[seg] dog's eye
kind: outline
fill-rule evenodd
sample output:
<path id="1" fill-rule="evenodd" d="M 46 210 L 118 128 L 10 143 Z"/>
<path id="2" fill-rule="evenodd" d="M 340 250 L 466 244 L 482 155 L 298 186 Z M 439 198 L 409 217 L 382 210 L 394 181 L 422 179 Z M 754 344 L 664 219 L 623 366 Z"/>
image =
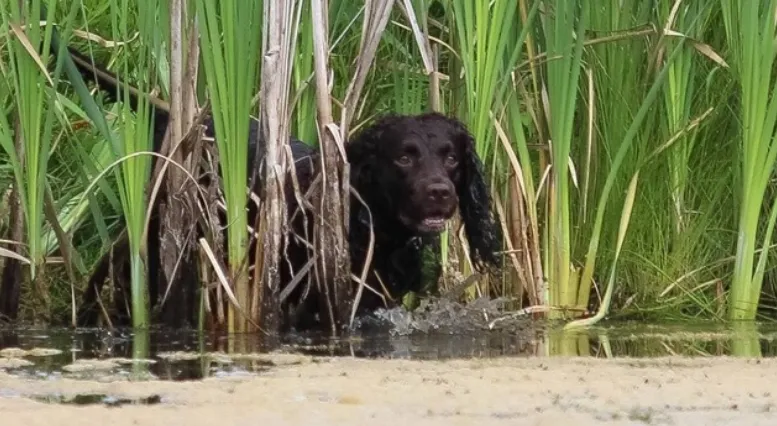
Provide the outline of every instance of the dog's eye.
<path id="1" fill-rule="evenodd" d="M 406 167 L 407 166 L 411 165 L 412 161 L 409 155 L 403 155 L 398 159 L 394 162 L 400 166 Z"/>
<path id="2" fill-rule="evenodd" d="M 446 166 L 453 167 L 457 165 L 459 163 L 458 162 L 457 158 L 453 155 L 450 155 L 446 157 L 445 162 Z"/>

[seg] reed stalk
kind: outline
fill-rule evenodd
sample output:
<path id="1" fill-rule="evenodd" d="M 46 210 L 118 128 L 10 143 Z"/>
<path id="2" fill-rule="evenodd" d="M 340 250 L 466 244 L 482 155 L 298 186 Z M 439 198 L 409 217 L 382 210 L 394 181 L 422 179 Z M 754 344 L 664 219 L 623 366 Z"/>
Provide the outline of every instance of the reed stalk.
<path id="1" fill-rule="evenodd" d="M 764 230 L 760 245 L 764 249 L 771 244 L 774 225 L 777 218 L 777 196 L 771 203 L 771 212 L 765 224 L 761 219 L 767 191 L 777 157 L 777 95 L 777 85 L 775 85 L 774 64 L 777 47 L 774 43 L 777 7 L 777 1 L 755 2 L 738 2 L 722 0 L 721 5 L 734 78 L 741 91 L 738 114 L 741 120 L 740 136 L 741 152 L 737 195 L 740 200 L 737 233 L 736 257 L 729 298 L 727 315 L 730 320 L 754 320 L 757 312 L 769 250 L 763 250 L 756 261 L 759 228 Z"/>
<path id="2" fill-rule="evenodd" d="M 212 113 L 221 168 L 226 208 L 228 245 L 227 249 L 232 283 L 238 306 L 229 305 L 227 317 L 227 331 L 240 332 L 248 330 L 248 320 L 239 314 L 240 309 L 245 312 L 250 306 L 249 282 L 247 273 L 243 267 L 247 252 L 247 216 L 245 208 L 247 201 L 247 170 L 248 134 L 251 106 L 259 69 L 263 1 L 234 2 L 228 1 L 197 0 L 197 13 L 201 32 L 200 43 L 209 99 L 212 105 Z"/>

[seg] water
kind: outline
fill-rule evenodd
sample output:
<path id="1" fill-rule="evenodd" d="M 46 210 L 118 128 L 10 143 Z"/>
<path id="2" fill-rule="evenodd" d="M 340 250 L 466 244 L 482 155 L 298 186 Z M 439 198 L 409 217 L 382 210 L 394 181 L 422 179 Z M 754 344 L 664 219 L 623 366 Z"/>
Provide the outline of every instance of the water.
<path id="1" fill-rule="evenodd" d="M 526 315 L 506 315 L 499 310 L 499 300 L 476 301 L 466 306 L 441 300 L 428 303 L 412 314 L 400 309 L 378 312 L 374 317 L 358 320 L 355 331 L 345 338 L 333 339 L 320 335 L 291 335 L 268 337 L 262 334 L 231 335 L 201 334 L 193 330 L 173 330 L 157 329 L 141 334 L 126 330 L 47 328 L 0 328 L 0 369 L 28 378 L 55 379 L 61 377 L 106 380 L 195 380 L 213 376 L 257 374 L 281 364 L 300 362 L 322 356 L 342 356 L 428 360 L 468 358 L 552 356 L 601 357 L 650 357 L 674 355 L 771 357 L 777 354 L 777 325 L 752 323 L 740 324 L 700 323 L 652 324 L 637 322 L 604 323 L 584 331 L 565 331 L 560 325 L 530 320 Z"/>
<path id="2" fill-rule="evenodd" d="M 773 357 L 777 352 L 777 325 L 752 323 L 729 325 L 709 323 L 649 324 L 634 322 L 607 323 L 585 331 L 567 332 L 557 325 L 524 319 L 511 319 L 511 325 L 487 331 L 494 318 L 484 317 L 479 325 L 476 320 L 456 322 L 430 322 L 422 317 L 410 317 L 399 311 L 380 312 L 379 319 L 360 323 L 358 330 L 346 338 L 334 339 L 313 335 L 291 335 L 269 338 L 258 334 L 229 336 L 225 335 L 201 334 L 193 330 L 155 330 L 137 335 L 130 330 L 117 330 L 50 328 L 0 328 L 0 370 L 18 378 L 35 380 L 84 379 L 102 382 L 146 380 L 150 379 L 176 381 L 197 380 L 209 377 L 230 377 L 260 374 L 280 366 L 314 362 L 322 356 L 343 356 L 435 360 L 463 358 L 572 356 L 577 357 L 655 357 L 672 355 Z M 4 389 L 0 381 L 0 397 L 23 397 L 50 404 L 119 406 L 165 404 L 165 397 L 155 394 L 132 397 L 102 393 L 48 393 L 21 394 L 11 389 Z"/>
<path id="3" fill-rule="evenodd" d="M 200 334 L 192 330 L 154 330 L 145 335 L 134 334 L 129 330 L 68 329 L 64 328 L 0 328 L 0 369 L 30 378 L 53 379 L 60 377 L 113 380 L 122 379 L 196 380 L 204 377 L 255 374 L 281 364 L 313 359 L 318 356 L 344 356 L 430 360 L 510 356 L 651 357 L 674 355 L 699 356 L 738 356 L 771 357 L 777 355 L 777 326 L 764 324 L 741 324 L 736 326 L 713 323 L 647 324 L 634 322 L 605 324 L 586 331 L 568 332 L 553 324 L 526 321 L 518 328 L 494 331 L 437 329 L 426 332 L 370 328 L 341 339 L 331 339 L 314 335 L 290 335 L 269 339 L 259 334 L 243 335 L 222 335 Z M 145 347 L 141 354 L 137 352 L 138 346 Z"/>
<path id="4" fill-rule="evenodd" d="M 472 402 L 463 389 L 491 392 L 491 382 L 503 387 L 492 391 L 497 399 L 524 383 L 523 391 L 545 396 L 547 400 L 536 400 L 519 415 L 503 407 L 481 406 L 489 416 L 519 416 L 548 412 L 566 417 L 571 409 L 605 418 L 627 415 L 632 421 L 659 415 L 705 415 L 711 401 L 722 400 L 717 387 L 698 386 L 708 372 L 685 381 L 679 380 L 694 371 L 684 368 L 679 375 L 673 369 L 678 359 L 654 360 L 665 368 L 650 367 L 650 361 L 625 361 L 638 370 L 624 372 L 623 364 L 612 366 L 604 383 L 597 376 L 607 364 L 597 364 L 595 374 L 587 364 L 569 369 L 570 361 L 547 357 L 647 358 L 680 355 L 695 357 L 774 357 L 777 352 L 777 325 L 754 323 L 725 324 L 710 322 L 683 323 L 607 322 L 586 330 L 565 331 L 561 324 L 530 320 L 528 315 L 504 315 L 490 300 L 464 306 L 446 302 L 430 304 L 411 315 L 399 309 L 378 312 L 375 317 L 358 320 L 356 331 L 338 340 L 315 334 L 266 337 L 262 334 L 224 335 L 185 330 L 155 329 L 145 333 L 134 333 L 130 330 L 0 327 L 0 401 L 30 400 L 50 405 L 119 407 L 126 406 L 165 406 L 165 411 L 213 400 L 212 409 L 240 413 L 254 405 L 243 406 L 229 395 L 236 383 L 263 383 L 240 388 L 266 403 L 265 408 L 280 416 L 304 409 L 294 404 L 312 400 L 316 410 L 325 410 L 327 405 L 353 404 L 354 410 L 377 409 L 380 398 L 369 405 L 361 394 L 363 386 L 378 383 L 394 387 L 393 401 L 411 390 L 397 377 L 405 373 L 416 380 L 413 390 L 429 407 L 418 419 L 443 409 L 456 394 L 469 407 Z M 438 360 L 510 357 L 533 357 L 520 367 L 504 368 L 498 373 L 434 363 L 404 363 L 375 372 L 389 363 L 362 363 L 342 359 L 351 369 L 330 361 L 332 356 L 384 359 Z M 746 407 L 754 404 L 752 388 L 760 389 L 757 411 L 771 404 L 769 382 L 748 363 L 708 370 L 714 384 L 740 373 L 749 383 L 743 397 L 731 389 L 729 397 Z M 600 400 L 617 401 L 623 395 L 611 389 L 630 389 L 641 396 L 632 403 L 600 404 Z M 574 377 L 574 392 L 555 384 Z M 194 382 L 211 377 L 238 379 Z M 687 399 L 687 395 L 699 395 L 699 402 Z M 173 413 L 176 418 L 186 413 L 187 408 Z M 735 404 L 731 416 L 742 414 Z M 696 368 L 703 368 L 707 360 L 699 360 Z M 181 402 L 184 394 L 195 402 Z M 482 381 L 483 374 L 491 374 L 491 380 Z M 387 412 L 396 413 L 389 402 Z M 275 386 L 268 392 L 265 383 Z M 165 423 L 156 417 L 153 424 Z"/>

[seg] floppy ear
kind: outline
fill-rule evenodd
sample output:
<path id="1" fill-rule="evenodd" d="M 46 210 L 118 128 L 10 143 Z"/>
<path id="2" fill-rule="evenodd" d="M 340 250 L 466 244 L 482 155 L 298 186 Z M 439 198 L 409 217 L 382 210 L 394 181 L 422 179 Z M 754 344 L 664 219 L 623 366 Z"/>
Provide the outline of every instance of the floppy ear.
<path id="1" fill-rule="evenodd" d="M 458 142 L 463 154 L 460 160 L 461 174 L 461 181 L 458 189 L 460 214 L 463 221 L 473 263 L 477 269 L 482 271 L 486 262 L 497 267 L 501 266 L 500 257 L 498 253 L 502 248 L 502 231 L 496 219 L 496 214 L 492 209 L 491 201 L 483 170 L 483 165 L 475 150 L 475 142 L 473 137 L 463 124 L 454 119 L 450 119 L 455 129 Z"/>
<path id="2" fill-rule="evenodd" d="M 383 117 L 359 132 L 346 145 L 347 157 L 351 167 L 351 178 L 353 182 L 357 182 L 361 187 L 368 187 L 376 177 L 377 171 L 380 165 L 377 159 L 378 152 L 378 147 L 386 136 L 386 132 L 399 118 L 392 114 Z"/>
<path id="3" fill-rule="evenodd" d="M 369 172 L 373 168 L 371 165 L 374 161 L 375 149 L 379 135 L 369 129 L 363 132 L 355 139 L 346 144 L 346 148 L 347 158 L 350 165 L 350 176 L 352 182 L 357 182 L 357 186 L 361 186 L 368 185 L 372 178 Z"/>

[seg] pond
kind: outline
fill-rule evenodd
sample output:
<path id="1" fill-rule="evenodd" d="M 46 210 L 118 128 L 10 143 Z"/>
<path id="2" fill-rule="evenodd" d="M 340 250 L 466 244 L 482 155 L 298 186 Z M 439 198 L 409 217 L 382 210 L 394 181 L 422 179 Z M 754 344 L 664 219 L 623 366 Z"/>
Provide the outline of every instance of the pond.
<path id="1" fill-rule="evenodd" d="M 188 330 L 153 330 L 145 333 L 117 330 L 50 328 L 0 328 L 0 411 L 4 416 L 3 424 L 38 425 L 55 415 L 59 424 L 188 424 L 321 424 L 344 425 L 381 424 L 578 424 L 777 424 L 777 393 L 772 392 L 771 376 L 777 367 L 777 327 L 770 324 L 671 323 L 651 324 L 636 322 L 605 323 L 585 331 L 570 332 L 555 324 L 518 319 L 506 326 L 490 331 L 450 323 L 445 326 L 411 319 L 397 312 L 383 312 L 381 323 L 366 324 L 346 338 L 336 340 L 314 335 L 291 335 L 269 338 L 258 335 L 217 335 Z"/>

